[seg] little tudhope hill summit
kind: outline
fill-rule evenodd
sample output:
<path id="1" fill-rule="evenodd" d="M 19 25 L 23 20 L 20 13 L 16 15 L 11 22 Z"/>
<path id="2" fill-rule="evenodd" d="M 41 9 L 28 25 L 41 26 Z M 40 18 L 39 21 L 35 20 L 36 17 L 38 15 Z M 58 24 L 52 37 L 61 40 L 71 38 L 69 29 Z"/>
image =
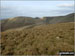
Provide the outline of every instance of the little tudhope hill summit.
<path id="1" fill-rule="evenodd" d="M 0 38 L 1 43 L 0 41 L 1 47 L 1 51 L 0 51 L 2 55 L 56 55 L 61 51 L 74 51 L 74 29 L 75 31 L 74 26 L 74 14 L 75 13 L 63 16 L 48 17 L 44 17 L 41 19 L 37 17 L 38 18 L 26 17 L 18 17 L 7 19 L 1 20 L 1 40 Z"/>

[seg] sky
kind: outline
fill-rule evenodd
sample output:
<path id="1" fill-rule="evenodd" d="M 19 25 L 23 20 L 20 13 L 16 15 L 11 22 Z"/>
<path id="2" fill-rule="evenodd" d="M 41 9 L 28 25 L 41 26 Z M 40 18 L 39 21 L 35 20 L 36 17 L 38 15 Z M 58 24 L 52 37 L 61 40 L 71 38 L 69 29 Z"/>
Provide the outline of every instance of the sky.
<path id="1" fill-rule="evenodd" d="M 34 17 L 39 17 L 52 16 L 60 16 L 72 13 L 74 12 L 74 1 L 54 1 L 56 0 L 52 1 L 21 1 L 21 0 L 19 1 L 15 0 L 17 1 L 11 1 L 7 0 L 9 1 L 1 1 L 1 6 L 0 11 L 1 9 L 1 14 L 0 19 L 10 18 L 20 16 Z"/>

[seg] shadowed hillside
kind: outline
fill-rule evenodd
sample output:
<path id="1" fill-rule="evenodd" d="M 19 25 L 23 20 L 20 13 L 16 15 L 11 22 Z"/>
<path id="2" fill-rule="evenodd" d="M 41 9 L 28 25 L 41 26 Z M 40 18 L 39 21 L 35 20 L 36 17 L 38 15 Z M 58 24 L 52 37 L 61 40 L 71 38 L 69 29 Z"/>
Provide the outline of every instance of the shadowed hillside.
<path id="1" fill-rule="evenodd" d="M 41 19 L 37 17 L 35 18 L 27 17 L 23 17 L 23 16 L 11 18 L 7 19 L 1 20 L 1 31 L 3 31 L 11 29 L 23 27 L 31 25 L 35 25 L 35 27 L 37 23 L 38 25 L 41 24 L 52 24 L 66 22 L 74 22 L 74 13 L 73 13 L 65 16 L 49 17 L 44 17 Z"/>
<path id="2" fill-rule="evenodd" d="M 22 31 L 15 30 L 14 28 L 14 30 L 2 32 L 1 36 L 2 36 L 1 40 L 2 40 L 1 44 L 2 44 L 1 48 L 2 52 L 1 53 L 5 55 L 45 55 L 43 54 L 48 55 L 54 55 L 59 53 L 59 51 L 74 51 L 74 22 L 67 22 L 69 23 L 64 23 L 50 24 L 44 25 L 46 24 L 35 26 L 36 27 L 25 29 L 27 28 L 20 30 Z"/>
<path id="3" fill-rule="evenodd" d="M 74 22 L 74 15 L 75 13 L 70 14 L 65 16 L 61 16 L 51 17 L 44 17 L 45 21 L 45 22 L 49 24 L 49 23 L 52 24 L 56 23 L 69 22 Z"/>
<path id="4" fill-rule="evenodd" d="M 4 31 L 10 29 L 19 28 L 25 26 L 32 25 L 40 22 L 41 20 L 40 19 L 36 19 L 29 17 L 25 17 L 19 16 L 21 17 L 17 17 L 8 19 L 1 20 L 1 29 L 2 27 L 1 31 Z"/>

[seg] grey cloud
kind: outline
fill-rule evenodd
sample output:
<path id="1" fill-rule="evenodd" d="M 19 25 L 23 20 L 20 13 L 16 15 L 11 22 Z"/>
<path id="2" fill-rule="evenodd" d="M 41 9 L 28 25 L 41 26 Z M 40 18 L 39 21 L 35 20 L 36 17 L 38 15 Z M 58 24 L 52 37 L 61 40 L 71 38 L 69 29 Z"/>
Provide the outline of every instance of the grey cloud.
<path id="1" fill-rule="evenodd" d="M 66 4 L 62 4 L 58 5 L 58 7 L 63 8 L 68 8 L 73 9 L 74 7 L 74 2 L 73 4 L 69 4 L 65 3 Z"/>
<path id="2" fill-rule="evenodd" d="M 70 13 L 74 13 L 74 10 L 71 10 L 67 9 L 65 10 L 53 10 L 53 12 L 60 14 L 65 14 Z"/>

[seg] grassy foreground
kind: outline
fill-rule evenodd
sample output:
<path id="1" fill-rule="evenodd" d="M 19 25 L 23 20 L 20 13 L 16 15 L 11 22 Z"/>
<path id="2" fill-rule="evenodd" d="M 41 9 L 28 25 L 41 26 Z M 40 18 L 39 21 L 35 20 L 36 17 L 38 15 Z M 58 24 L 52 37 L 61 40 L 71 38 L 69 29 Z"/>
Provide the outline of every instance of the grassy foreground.
<path id="1" fill-rule="evenodd" d="M 31 28 L 25 29 L 20 30 L 22 31 L 16 30 L 6 31 L 1 33 L 1 46 L 2 44 L 1 48 L 2 52 L 1 53 L 5 55 L 54 55 L 59 53 L 59 51 L 73 51 L 74 49 L 74 23 L 72 22 L 68 23 L 62 23 L 52 24 L 42 25 Z"/>

